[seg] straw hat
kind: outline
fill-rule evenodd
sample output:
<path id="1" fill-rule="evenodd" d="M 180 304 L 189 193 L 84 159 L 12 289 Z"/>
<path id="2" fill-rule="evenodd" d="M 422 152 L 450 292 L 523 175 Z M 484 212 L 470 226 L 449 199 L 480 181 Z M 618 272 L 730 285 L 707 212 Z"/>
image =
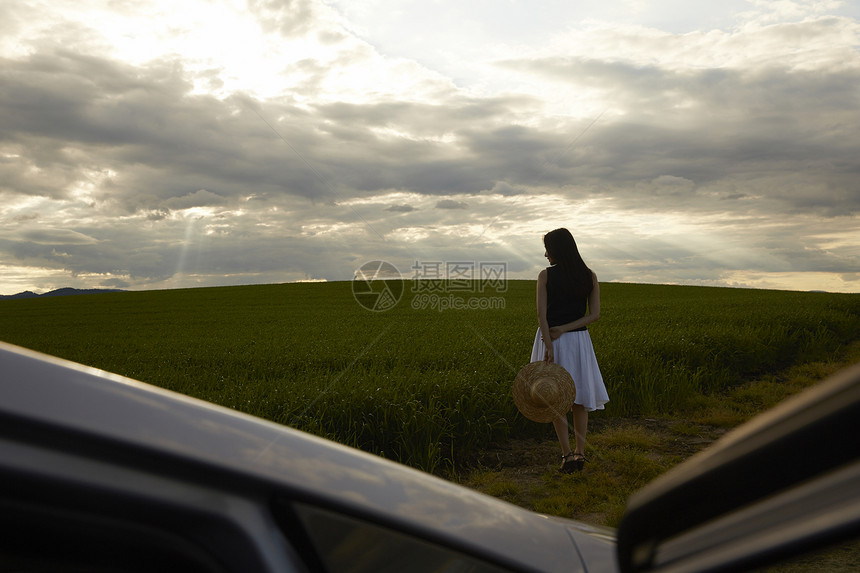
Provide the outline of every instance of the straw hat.
<path id="1" fill-rule="evenodd" d="M 567 413 L 572 407 L 575 397 L 575 386 L 571 375 L 562 367 L 555 363 L 543 361 L 536 361 L 528 364 L 519 371 L 513 383 L 513 398 L 516 406 L 523 415 L 533 421 L 540 422 L 549 422 Z"/>

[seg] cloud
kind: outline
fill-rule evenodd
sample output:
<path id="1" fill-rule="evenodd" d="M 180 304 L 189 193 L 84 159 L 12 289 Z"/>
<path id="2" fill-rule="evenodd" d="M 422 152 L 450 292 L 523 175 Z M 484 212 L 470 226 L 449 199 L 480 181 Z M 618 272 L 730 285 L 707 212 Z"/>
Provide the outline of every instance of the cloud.
<path id="1" fill-rule="evenodd" d="M 469 205 L 465 202 L 448 199 L 443 200 L 437 201 L 435 207 L 438 209 L 466 209 Z"/>
<path id="2" fill-rule="evenodd" d="M 35 14 L 21 1 L 0 8 L 0 26 L 14 38 L 0 41 L 0 115 L 5 119 L 0 144 L 0 259 L 17 268 L 52 269 L 73 279 L 132 288 L 308 279 L 347 279 L 366 260 L 390 260 L 400 268 L 419 260 L 504 260 L 528 278 L 541 263 L 540 234 L 559 226 L 573 227 L 588 259 L 604 279 L 725 284 L 739 272 L 832 273 L 854 281 L 860 162 L 858 22 L 850 17 L 808 14 L 794 21 L 768 20 L 778 6 L 761 4 L 731 29 L 675 33 L 637 26 L 594 22 L 570 27 L 532 48 L 487 50 L 486 85 L 468 88 L 416 61 L 386 55 L 355 34 L 331 6 L 310 0 L 281 2 L 259 0 L 243 12 L 192 3 L 168 28 L 162 5 L 124 7 L 127 13 L 95 1 L 83 13 L 67 6 L 48 15 Z M 151 32 L 152 47 L 122 39 L 137 21 Z M 242 42 L 205 44 L 226 20 Z"/>
<path id="3" fill-rule="evenodd" d="M 105 280 L 99 283 L 99 286 L 109 288 L 126 289 L 132 285 L 124 280 L 116 278 Z"/>
<path id="4" fill-rule="evenodd" d="M 507 182 L 505 181 L 497 181 L 489 191 L 491 193 L 506 196 L 512 196 L 521 194 L 527 191 L 523 187 L 515 187 Z"/>
<path id="5" fill-rule="evenodd" d="M 22 240 L 40 245 L 90 245 L 98 243 L 98 240 L 90 236 L 70 229 L 49 229 L 42 228 L 38 229 L 30 229 L 21 231 L 19 235 Z"/>
<path id="6" fill-rule="evenodd" d="M 813 207 L 822 214 L 857 213 L 860 196 L 854 192 L 853 176 L 860 167 L 860 140 L 851 133 L 859 127 L 860 116 L 851 86 L 860 82 L 860 67 L 802 70 L 776 65 L 760 70 L 705 70 L 680 72 L 615 63 L 564 60 L 538 63 L 536 69 L 549 69 L 558 64 L 558 73 L 606 93 L 609 107 L 644 110 L 631 118 L 629 113 L 598 125 L 589 135 L 589 149 L 574 148 L 564 162 L 571 167 L 564 173 L 586 183 L 632 186 L 669 174 L 692 181 L 695 185 L 737 186 L 738 179 L 757 187 L 767 198 L 785 203 L 788 208 L 806 209 Z M 795 187 L 800 165 L 805 193 L 785 192 Z M 814 179 L 829 192 L 808 184 Z M 811 194 L 818 198 L 814 205 L 808 201 Z M 756 183 L 765 181 L 772 183 L 767 187 Z"/>
<path id="7" fill-rule="evenodd" d="M 250 0 L 247 5 L 249 11 L 255 15 L 261 23 L 261 29 L 267 33 L 275 33 L 283 37 L 302 37 L 314 31 L 318 24 L 318 13 L 320 9 L 320 4 L 311 0 Z"/>
<path id="8" fill-rule="evenodd" d="M 199 189 L 182 197 L 174 197 L 162 202 L 166 208 L 175 210 L 180 209 L 186 209 L 194 207 L 217 205 L 224 203 L 224 198 L 216 194 L 203 189 Z"/>

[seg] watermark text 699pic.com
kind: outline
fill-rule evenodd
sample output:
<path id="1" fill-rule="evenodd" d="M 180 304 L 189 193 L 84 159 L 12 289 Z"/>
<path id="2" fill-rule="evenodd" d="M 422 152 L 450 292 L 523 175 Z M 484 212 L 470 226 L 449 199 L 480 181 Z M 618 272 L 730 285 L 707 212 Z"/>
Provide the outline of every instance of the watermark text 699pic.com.
<path id="1" fill-rule="evenodd" d="M 416 310 L 436 310 L 440 312 L 451 309 L 456 310 L 503 310 L 505 307 L 505 298 L 501 297 L 473 296 L 469 297 L 451 294 L 446 295 L 432 294 L 417 294 L 412 297 L 411 307 Z"/>

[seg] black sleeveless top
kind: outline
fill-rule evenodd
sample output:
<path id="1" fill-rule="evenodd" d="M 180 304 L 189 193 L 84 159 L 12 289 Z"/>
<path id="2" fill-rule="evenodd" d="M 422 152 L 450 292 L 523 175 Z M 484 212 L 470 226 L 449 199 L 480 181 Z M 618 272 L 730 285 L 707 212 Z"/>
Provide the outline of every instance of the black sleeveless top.
<path id="1" fill-rule="evenodd" d="M 569 323 L 585 316 L 590 288 L 586 291 L 582 285 L 574 284 L 568 276 L 566 270 L 560 265 L 555 265 L 547 268 L 547 320 L 550 327 Z M 582 327 L 574 331 L 585 331 L 587 327 Z M 593 286 L 589 283 L 589 287 Z"/>

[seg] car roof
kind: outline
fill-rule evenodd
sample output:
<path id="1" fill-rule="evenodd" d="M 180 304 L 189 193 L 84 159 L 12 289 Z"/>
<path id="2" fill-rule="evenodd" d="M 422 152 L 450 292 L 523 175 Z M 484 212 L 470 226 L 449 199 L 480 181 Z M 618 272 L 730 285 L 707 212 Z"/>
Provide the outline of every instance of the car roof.
<path id="1" fill-rule="evenodd" d="M 0 342 L 0 415 L 16 419 L 20 424 L 110 442 L 116 452 L 166 466 L 177 463 L 198 468 L 197 476 L 216 476 L 221 480 L 250 480 L 299 499 L 340 510 L 471 551 L 499 556 L 525 569 L 544 571 L 571 571 L 579 560 L 576 547 L 602 547 L 608 556 L 613 550 L 611 531 L 537 514 L 403 465 L 319 437 L 114 374 Z"/>

